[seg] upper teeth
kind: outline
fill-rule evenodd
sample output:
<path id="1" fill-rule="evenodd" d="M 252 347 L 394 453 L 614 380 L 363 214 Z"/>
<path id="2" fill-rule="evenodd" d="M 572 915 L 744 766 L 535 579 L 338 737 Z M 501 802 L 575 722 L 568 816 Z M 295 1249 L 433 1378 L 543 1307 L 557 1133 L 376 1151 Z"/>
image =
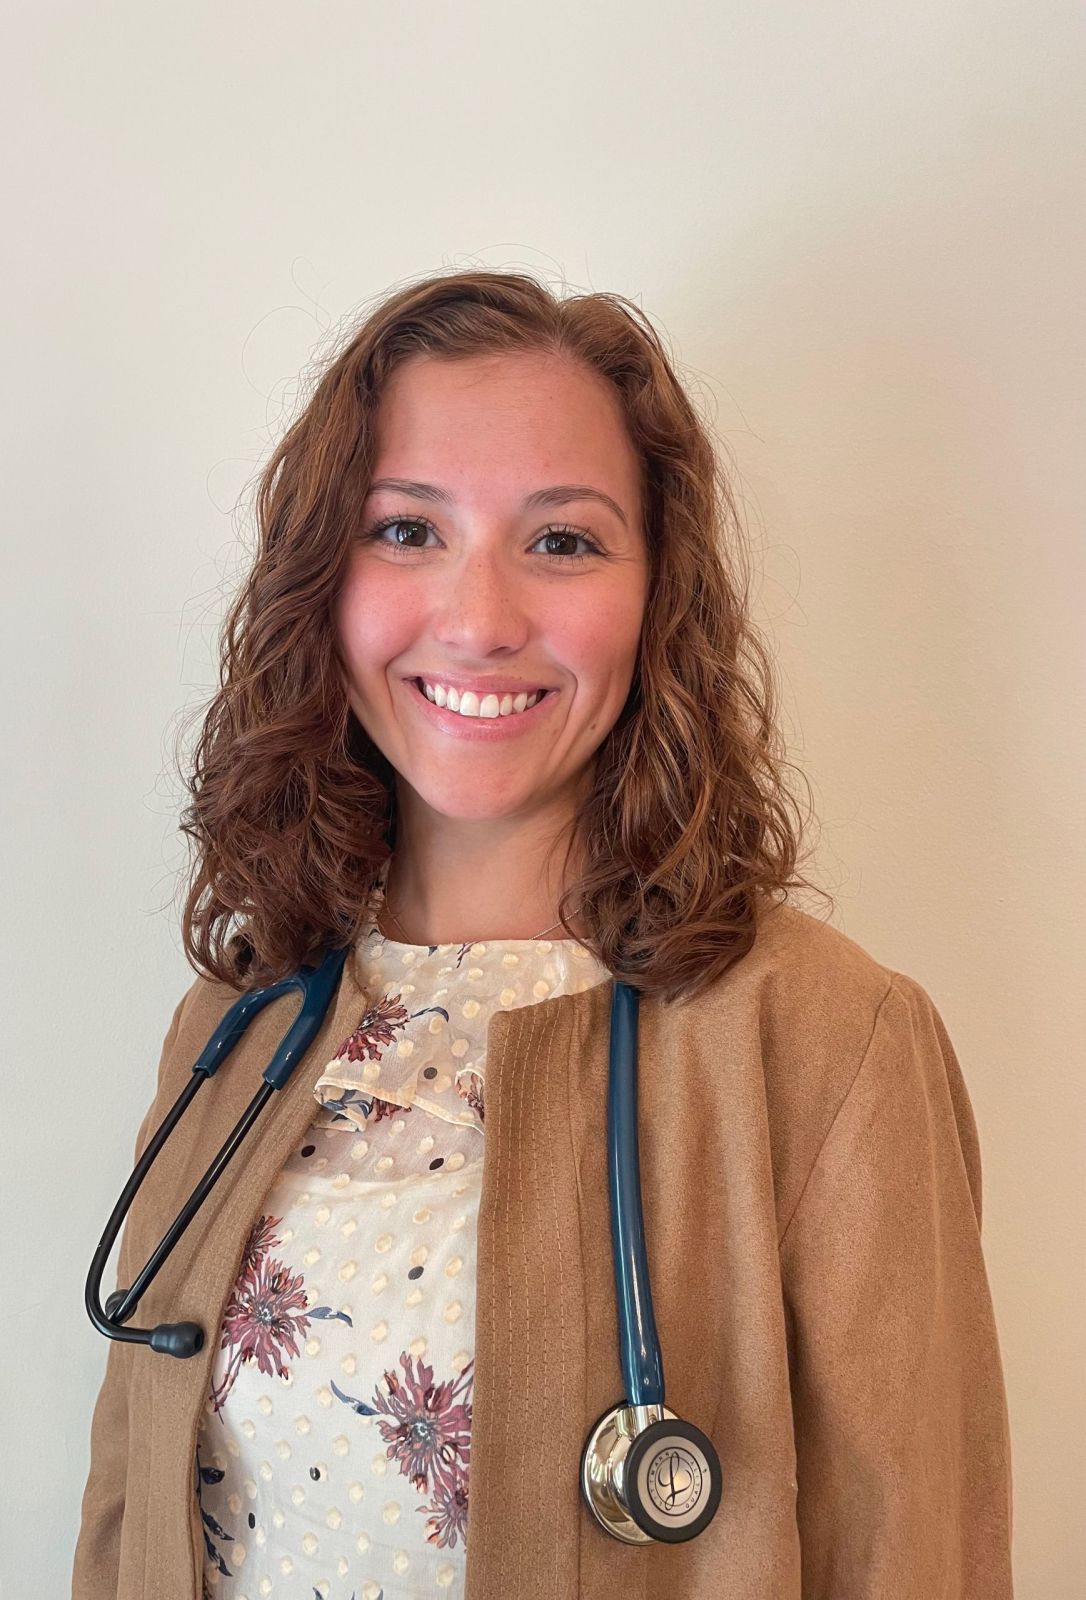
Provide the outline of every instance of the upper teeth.
<path id="1" fill-rule="evenodd" d="M 472 691 L 459 692 L 440 683 L 433 684 L 420 679 L 425 696 L 438 705 L 465 716 L 494 718 L 518 713 L 537 703 L 546 691 L 542 690 L 514 695 L 507 693 L 500 697 L 494 693 L 485 694 L 481 699 Z"/>

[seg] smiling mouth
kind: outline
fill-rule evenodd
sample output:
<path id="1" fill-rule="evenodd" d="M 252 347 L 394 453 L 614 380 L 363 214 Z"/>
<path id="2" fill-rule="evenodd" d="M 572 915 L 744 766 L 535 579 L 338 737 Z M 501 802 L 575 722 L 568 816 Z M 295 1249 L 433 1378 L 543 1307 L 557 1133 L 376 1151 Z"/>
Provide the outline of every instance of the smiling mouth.
<path id="1" fill-rule="evenodd" d="M 494 691 L 450 691 L 457 695 L 457 706 L 450 705 L 448 698 L 443 706 L 435 696 L 427 692 L 423 678 L 417 677 L 410 680 L 422 697 L 436 709 L 442 710 L 471 722 L 477 721 L 488 722 L 511 720 L 535 708 L 549 695 L 557 692 L 546 688 L 513 694 L 509 691 L 499 695 Z M 464 712 L 460 707 L 466 692 L 474 695 L 477 706 L 492 695 L 500 703 L 497 715 L 483 715 L 480 711 Z M 511 702 L 510 708 L 507 712 L 499 709 L 507 700 Z M 518 708 L 515 703 L 523 697 L 526 703 Z"/>

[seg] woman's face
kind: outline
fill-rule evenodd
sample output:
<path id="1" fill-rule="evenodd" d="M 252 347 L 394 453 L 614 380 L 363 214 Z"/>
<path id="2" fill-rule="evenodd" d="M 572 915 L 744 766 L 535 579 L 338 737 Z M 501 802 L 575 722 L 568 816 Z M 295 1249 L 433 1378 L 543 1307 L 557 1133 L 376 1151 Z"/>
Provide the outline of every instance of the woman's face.
<path id="1" fill-rule="evenodd" d="M 509 820 L 573 805 L 587 766 L 624 707 L 635 668 L 649 577 L 636 454 L 627 437 L 618 403 L 603 379 L 565 359 L 521 353 L 455 361 L 416 356 L 398 368 L 381 398 L 373 479 L 335 613 L 350 705 L 369 735 L 419 802 L 445 818 Z M 506 717 L 469 717 L 426 701 L 417 679 L 476 692 L 482 710 L 500 708 L 508 693 L 547 688 L 537 707 Z M 530 498 L 563 486 L 577 487 L 544 503 Z M 396 521 L 372 538 L 374 525 L 395 515 Z M 410 481 L 415 487 L 391 487 L 388 479 Z"/>

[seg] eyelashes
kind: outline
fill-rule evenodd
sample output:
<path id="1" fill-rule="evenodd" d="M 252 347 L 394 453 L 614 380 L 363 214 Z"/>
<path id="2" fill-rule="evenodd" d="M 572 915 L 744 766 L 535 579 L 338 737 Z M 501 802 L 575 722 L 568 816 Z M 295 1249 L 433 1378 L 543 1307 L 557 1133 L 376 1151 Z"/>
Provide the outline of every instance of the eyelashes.
<path id="1" fill-rule="evenodd" d="M 370 527 L 363 537 L 364 543 L 378 543 L 400 554 L 419 550 L 425 547 L 405 545 L 384 540 L 380 537 L 388 528 L 400 525 L 424 527 L 429 532 L 437 532 L 432 523 L 424 517 L 399 513 L 386 516 Z M 560 524 L 547 527 L 536 542 L 549 537 L 564 536 L 579 539 L 590 548 L 588 553 L 560 554 L 546 551 L 542 553 L 545 560 L 569 566 L 588 560 L 591 555 L 600 555 L 604 553 L 586 531 L 568 524 Z"/>

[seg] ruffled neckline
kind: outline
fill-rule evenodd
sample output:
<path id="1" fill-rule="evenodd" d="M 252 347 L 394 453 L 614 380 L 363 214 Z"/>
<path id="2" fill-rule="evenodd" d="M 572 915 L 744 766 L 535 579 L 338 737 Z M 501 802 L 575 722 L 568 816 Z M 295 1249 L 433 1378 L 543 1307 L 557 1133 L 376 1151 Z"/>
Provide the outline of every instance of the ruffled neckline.
<path id="1" fill-rule="evenodd" d="M 487 1027 L 492 1014 L 564 993 L 579 992 L 611 978 L 607 968 L 575 940 L 517 939 L 462 944 L 414 945 L 391 940 L 377 928 L 391 856 L 382 865 L 371 886 L 357 952 L 367 997 L 367 1007 L 350 1034 L 340 1042 L 314 1087 L 322 1122 L 364 1126 L 376 1100 L 407 1109 L 419 1108 L 443 1120 L 483 1131 L 485 1116 L 485 1051 Z"/>

